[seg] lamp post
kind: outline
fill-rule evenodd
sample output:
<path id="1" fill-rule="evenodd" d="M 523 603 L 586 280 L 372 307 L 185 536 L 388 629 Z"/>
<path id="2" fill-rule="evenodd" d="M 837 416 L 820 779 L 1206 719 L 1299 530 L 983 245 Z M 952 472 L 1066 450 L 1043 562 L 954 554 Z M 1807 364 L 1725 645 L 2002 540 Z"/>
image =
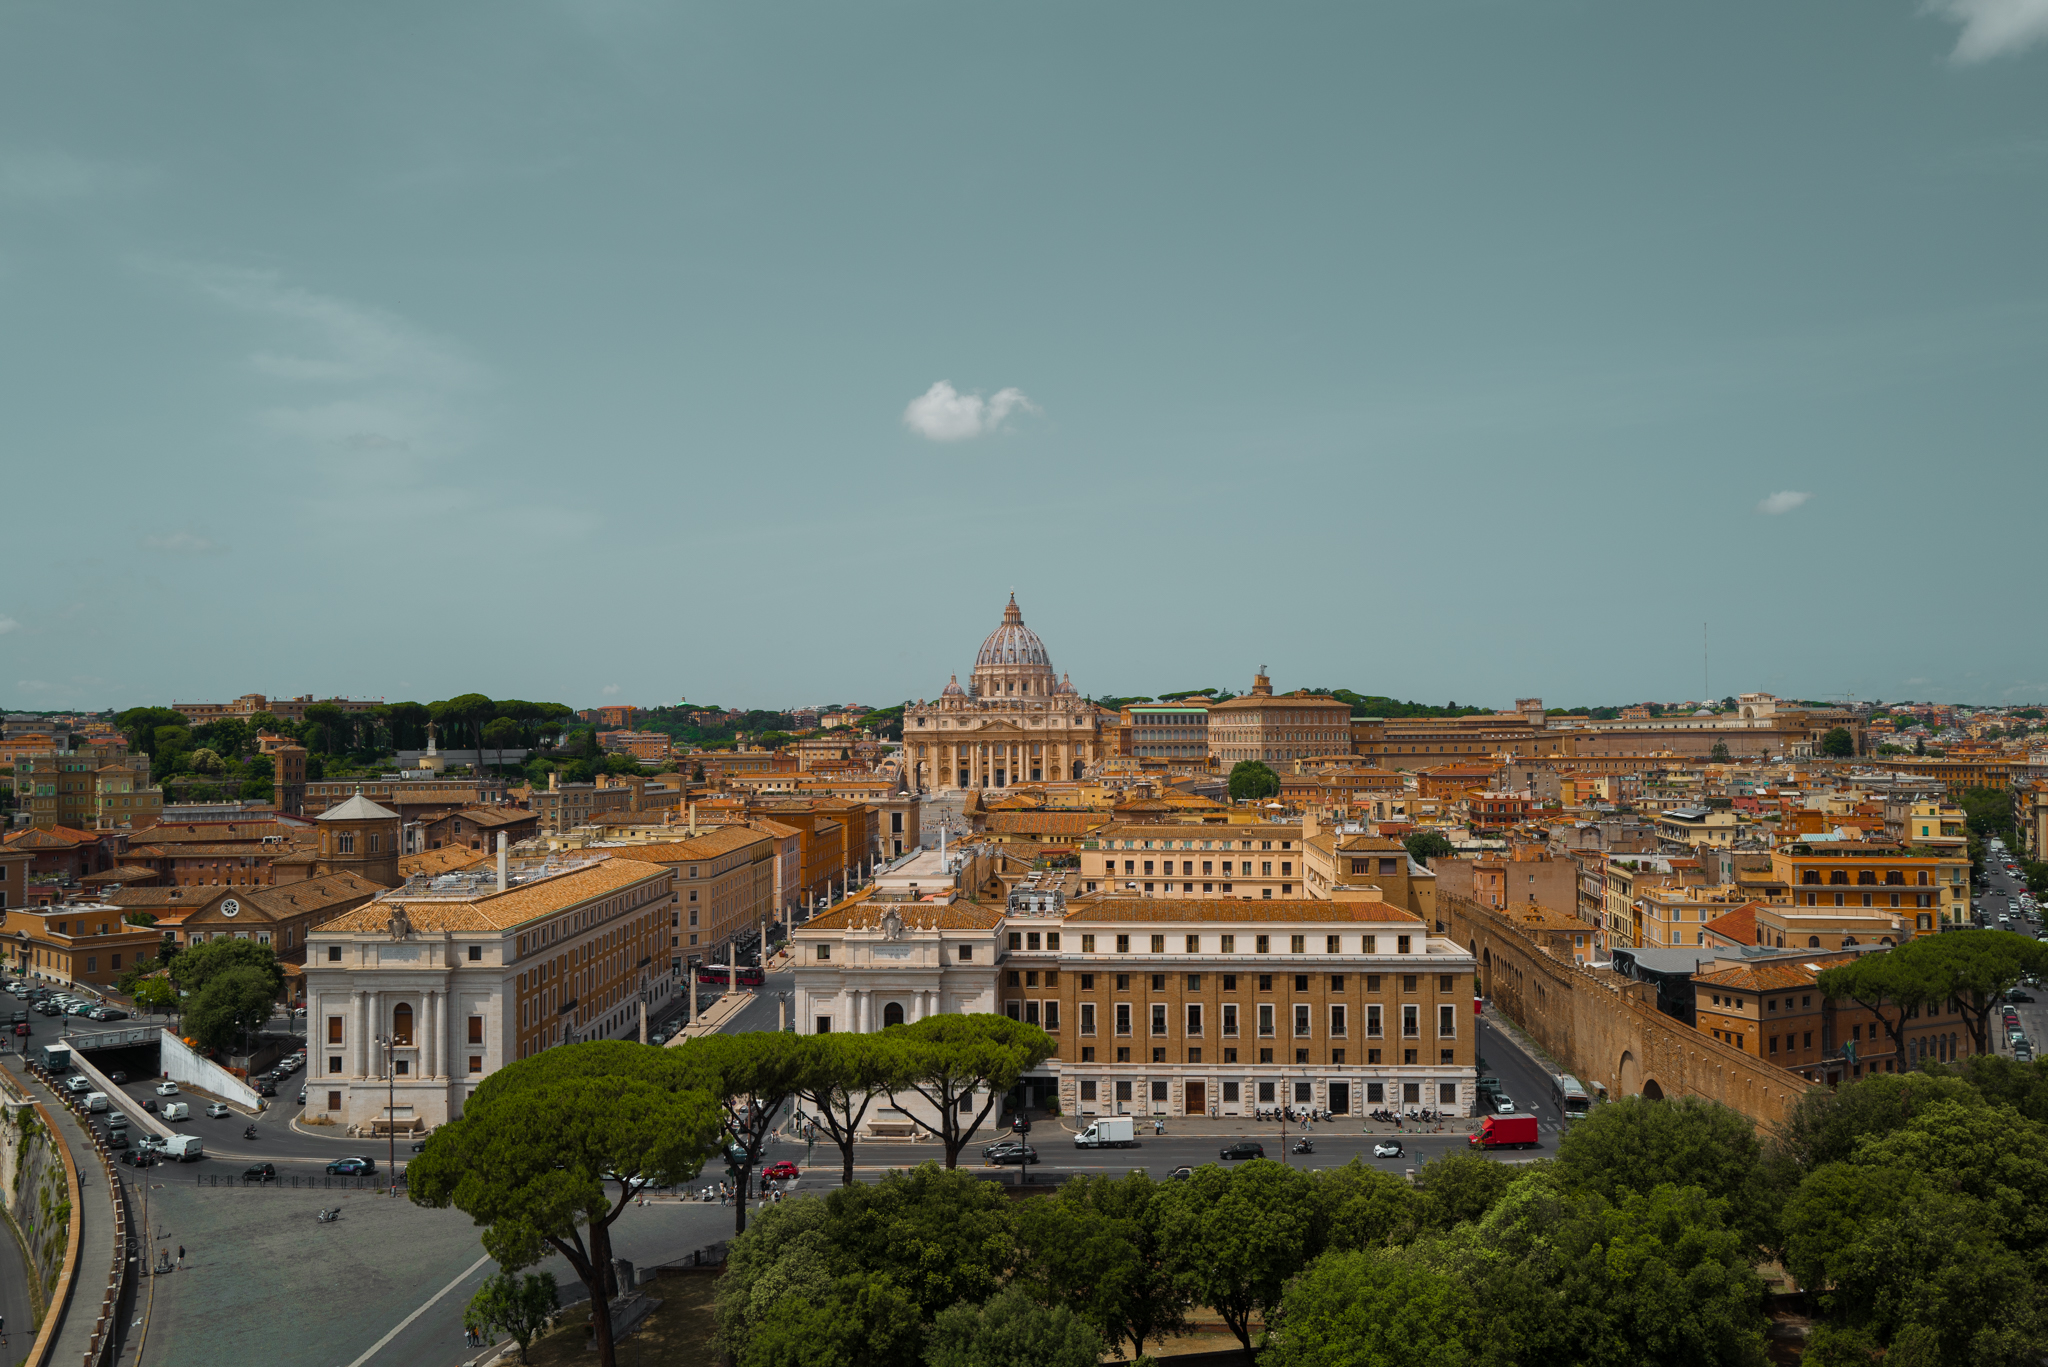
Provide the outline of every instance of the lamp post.
<path id="1" fill-rule="evenodd" d="M 388 1146 L 387 1161 L 387 1183 L 395 1182 L 395 1080 L 393 1064 L 393 1047 L 396 1040 L 390 1035 L 378 1035 L 374 1041 L 382 1048 L 384 1056 L 384 1068 L 387 1080 L 387 1110 L 386 1117 Z"/>

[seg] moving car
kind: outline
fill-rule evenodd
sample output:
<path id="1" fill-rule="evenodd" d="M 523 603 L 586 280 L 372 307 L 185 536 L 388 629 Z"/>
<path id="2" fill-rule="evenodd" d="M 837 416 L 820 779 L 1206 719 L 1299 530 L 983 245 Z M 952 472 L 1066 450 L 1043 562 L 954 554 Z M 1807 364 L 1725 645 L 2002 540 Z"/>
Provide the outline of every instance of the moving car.
<path id="1" fill-rule="evenodd" d="M 195 1161 L 204 1158 L 203 1145 L 200 1137 L 189 1135 L 178 1135 L 164 1142 L 161 1152 L 166 1161 Z"/>
<path id="2" fill-rule="evenodd" d="M 1186 1165 L 1174 1168 L 1168 1175 L 1168 1180 L 1179 1181 L 1189 1180 L 1193 1173 L 1193 1168 Z"/>
<path id="3" fill-rule="evenodd" d="M 179 1094 L 179 1088 L 175 1082 L 168 1080 L 163 1080 L 156 1086 L 155 1091 L 156 1096 L 174 1096 Z"/>
<path id="4" fill-rule="evenodd" d="M 326 1165 L 326 1172 L 331 1175 L 371 1175 L 377 1171 L 374 1160 L 366 1157 L 355 1156 L 336 1160 Z"/>
<path id="5" fill-rule="evenodd" d="M 1396 1158 L 1405 1156 L 1404 1149 L 1400 1140 L 1383 1140 L 1373 1145 L 1373 1157 L 1378 1158 Z"/>
<path id="6" fill-rule="evenodd" d="M 90 1091 L 91 1085 L 84 1077 L 75 1075 L 66 1079 L 64 1085 L 66 1090 L 74 1094 L 82 1094 Z"/>
<path id="7" fill-rule="evenodd" d="M 101 1006 L 87 1013 L 91 1019 L 103 1022 L 128 1019 L 128 1013 L 119 1009 L 105 1006 Z"/>
<path id="8" fill-rule="evenodd" d="M 1262 1144 L 1252 1141 L 1242 1141 L 1223 1148 L 1220 1152 L 1220 1160 L 1227 1161 L 1262 1159 L 1266 1156 Z"/>
<path id="9" fill-rule="evenodd" d="M 1504 1116 L 1516 1114 L 1516 1106 L 1512 1099 L 1505 1095 L 1501 1095 L 1495 1103 L 1495 1114 Z"/>
<path id="10" fill-rule="evenodd" d="M 984 1149 L 984 1161 L 993 1165 L 1015 1164 L 1022 1166 L 1038 1163 L 1039 1159 L 1034 1149 L 1023 1141 L 1007 1141 Z"/>
<path id="11" fill-rule="evenodd" d="M 762 1171 L 763 1180 L 780 1181 L 796 1181 L 800 1175 L 797 1165 L 790 1161 L 784 1160 L 770 1165 Z"/>
<path id="12" fill-rule="evenodd" d="M 210 1118 L 229 1118 L 232 1114 L 230 1108 L 223 1103 L 216 1101 L 208 1104 L 205 1111 L 206 1115 Z"/>
<path id="13" fill-rule="evenodd" d="M 1076 1135 L 1074 1142 L 1077 1147 L 1132 1147 L 1135 1143 L 1134 1118 L 1127 1116 L 1101 1117 L 1090 1123 L 1086 1129 Z"/>
<path id="14" fill-rule="evenodd" d="M 250 1166 L 243 1172 L 243 1180 L 264 1182 L 276 1179 L 277 1173 L 274 1165 L 268 1162 L 261 1162 Z"/>

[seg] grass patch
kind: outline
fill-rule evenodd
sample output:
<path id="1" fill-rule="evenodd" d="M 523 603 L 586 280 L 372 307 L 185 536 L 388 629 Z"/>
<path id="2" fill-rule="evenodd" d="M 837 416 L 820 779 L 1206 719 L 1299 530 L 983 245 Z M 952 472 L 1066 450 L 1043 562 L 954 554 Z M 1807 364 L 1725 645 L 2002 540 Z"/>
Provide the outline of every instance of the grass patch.
<path id="1" fill-rule="evenodd" d="M 724 1359 L 715 1347 L 715 1276 L 708 1273 L 663 1277 L 645 1289 L 663 1304 L 615 1347 L 618 1367 L 724 1367 Z M 536 1367 L 579 1367 L 596 1361 L 595 1353 L 584 1348 L 588 1335 L 587 1312 L 582 1312 L 571 1323 L 530 1346 L 527 1360 Z"/>

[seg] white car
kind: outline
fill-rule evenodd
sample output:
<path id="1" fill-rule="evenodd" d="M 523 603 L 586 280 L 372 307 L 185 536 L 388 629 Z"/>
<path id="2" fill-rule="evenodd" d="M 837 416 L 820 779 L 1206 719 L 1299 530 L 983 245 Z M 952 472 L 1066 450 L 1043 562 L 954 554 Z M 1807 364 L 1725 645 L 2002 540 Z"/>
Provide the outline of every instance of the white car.
<path id="1" fill-rule="evenodd" d="M 1373 1157 L 1378 1158 L 1403 1157 L 1404 1153 L 1403 1147 L 1400 1141 L 1392 1140 L 1385 1140 L 1375 1144 L 1373 1148 Z"/>
<path id="2" fill-rule="evenodd" d="M 175 1081 L 165 1080 L 158 1084 L 155 1090 L 157 1096 L 174 1096 L 179 1094 L 179 1089 Z"/>
<path id="3" fill-rule="evenodd" d="M 1516 1111 L 1515 1104 L 1510 1097 L 1502 1096 L 1497 1099 L 1495 1107 L 1496 1114 L 1505 1115 L 1514 1114 Z"/>

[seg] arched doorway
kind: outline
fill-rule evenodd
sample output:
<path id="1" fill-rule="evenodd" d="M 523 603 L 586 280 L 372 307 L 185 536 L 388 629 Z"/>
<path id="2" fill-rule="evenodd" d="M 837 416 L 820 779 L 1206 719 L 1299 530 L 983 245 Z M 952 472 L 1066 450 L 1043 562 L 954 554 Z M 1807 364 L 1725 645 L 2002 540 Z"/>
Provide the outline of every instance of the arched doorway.
<path id="1" fill-rule="evenodd" d="M 1647 1100 L 1660 1102 L 1663 1098 L 1663 1093 L 1659 1084 L 1653 1079 L 1649 1079 L 1643 1084 L 1642 1095 Z"/>
<path id="2" fill-rule="evenodd" d="M 393 1008 L 391 1042 L 396 1046 L 410 1046 L 413 1042 L 413 1025 L 414 1015 L 412 1007 L 406 1003 L 399 1003 Z"/>
<path id="3" fill-rule="evenodd" d="M 904 1010 L 902 1004 L 897 1002 L 888 1002 L 884 1008 L 882 1022 L 884 1029 L 894 1026 L 901 1026 L 904 1022 Z"/>
<path id="4" fill-rule="evenodd" d="M 1639 1070 L 1632 1051 L 1623 1051 L 1616 1068 L 1617 1095 L 1623 1097 L 1636 1094 L 1639 1088 Z"/>

